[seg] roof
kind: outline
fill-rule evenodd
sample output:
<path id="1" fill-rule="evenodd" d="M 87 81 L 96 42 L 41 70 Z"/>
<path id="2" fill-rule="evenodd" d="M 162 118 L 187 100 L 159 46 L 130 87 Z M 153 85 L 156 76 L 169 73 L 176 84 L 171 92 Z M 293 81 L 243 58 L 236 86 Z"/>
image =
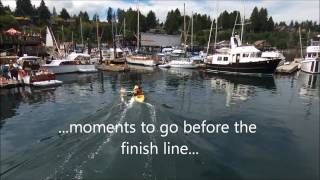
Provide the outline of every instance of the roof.
<path id="1" fill-rule="evenodd" d="M 181 43 L 180 35 L 170 35 L 164 34 L 146 33 L 141 33 L 141 46 L 149 46 L 162 47 L 175 46 L 179 46 Z"/>

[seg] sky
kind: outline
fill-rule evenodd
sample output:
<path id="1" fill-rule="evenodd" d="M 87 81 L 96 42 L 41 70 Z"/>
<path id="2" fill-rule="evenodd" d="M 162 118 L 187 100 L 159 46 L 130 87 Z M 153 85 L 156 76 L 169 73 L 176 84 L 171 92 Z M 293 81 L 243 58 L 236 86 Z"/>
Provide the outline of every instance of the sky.
<path id="1" fill-rule="evenodd" d="M 126 9 L 131 8 L 136 9 L 138 4 L 141 12 L 146 15 L 150 9 L 154 11 L 161 22 L 165 21 L 167 12 L 178 7 L 183 15 L 183 4 L 186 3 L 186 14 L 191 15 L 193 13 L 209 14 L 212 18 L 216 16 L 217 12 L 220 13 L 225 10 L 229 11 L 238 10 L 242 13 L 244 12 L 246 17 L 250 17 L 252 10 L 255 6 L 267 8 L 268 12 L 273 18 L 275 22 L 284 21 L 288 23 L 292 20 L 297 21 L 310 20 L 320 22 L 320 4 L 319 0 L 138 0 L 127 0 L 45 0 L 45 2 L 51 12 L 54 6 L 55 7 L 58 15 L 62 8 L 66 8 L 70 15 L 77 14 L 81 11 L 88 11 L 90 18 L 96 13 L 98 13 L 101 20 L 106 19 L 106 11 L 108 7 Z M 15 0 L 1 0 L 4 6 L 9 5 L 12 10 L 14 11 L 16 4 Z M 41 0 L 31 0 L 31 3 L 37 7 L 40 5 Z"/>

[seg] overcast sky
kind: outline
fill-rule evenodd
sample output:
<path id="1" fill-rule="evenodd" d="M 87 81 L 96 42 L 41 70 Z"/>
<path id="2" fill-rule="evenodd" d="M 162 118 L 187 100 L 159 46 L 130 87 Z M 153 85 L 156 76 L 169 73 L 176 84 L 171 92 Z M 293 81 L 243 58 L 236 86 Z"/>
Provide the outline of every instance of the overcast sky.
<path id="1" fill-rule="evenodd" d="M 211 16 L 215 16 L 217 12 L 221 12 L 224 10 L 230 11 L 239 10 L 243 13 L 243 11 L 248 18 L 254 6 L 267 8 L 269 15 L 271 15 L 276 22 L 283 21 L 290 22 L 290 20 L 295 20 L 299 21 L 306 20 L 310 20 L 319 22 L 320 16 L 319 12 L 320 6 L 319 0 L 244 0 L 178 0 L 140 0 L 139 3 L 140 10 L 144 15 L 150 10 L 155 12 L 160 21 L 164 21 L 169 10 L 179 8 L 182 14 L 183 12 L 183 3 L 186 3 L 186 14 L 191 15 L 192 12 L 201 13 L 205 13 Z M 94 13 L 98 13 L 101 19 L 105 19 L 107 7 L 126 9 L 130 7 L 136 9 L 138 0 L 44 0 L 51 13 L 54 5 L 58 14 L 64 6 L 70 14 L 78 14 L 80 10 L 88 12 L 91 18 Z M 6 6 L 8 4 L 13 11 L 16 5 L 15 0 L 2 0 L 2 3 Z M 38 7 L 41 0 L 31 0 L 32 4 Z"/>

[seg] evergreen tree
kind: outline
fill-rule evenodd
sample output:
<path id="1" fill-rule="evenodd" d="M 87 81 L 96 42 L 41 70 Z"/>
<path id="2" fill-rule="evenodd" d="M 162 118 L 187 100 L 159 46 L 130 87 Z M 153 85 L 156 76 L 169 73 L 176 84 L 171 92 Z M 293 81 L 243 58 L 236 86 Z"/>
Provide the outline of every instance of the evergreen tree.
<path id="1" fill-rule="evenodd" d="M 267 20 L 267 25 L 266 30 L 270 32 L 274 30 L 274 22 L 272 17 L 269 17 L 268 22 Z"/>
<path id="2" fill-rule="evenodd" d="M 55 7 L 53 7 L 52 14 L 52 16 L 57 16 L 57 13 Z"/>
<path id="3" fill-rule="evenodd" d="M 0 15 L 4 15 L 5 13 L 5 8 L 4 8 L 2 3 L 1 0 L 0 1 Z"/>
<path id="4" fill-rule="evenodd" d="M 84 19 L 85 21 L 89 21 L 89 16 L 87 12 L 85 10 L 84 15 Z"/>
<path id="5" fill-rule="evenodd" d="M 92 20 L 92 21 L 97 22 L 95 21 L 99 21 L 99 15 L 98 14 L 94 14 Z"/>
<path id="6" fill-rule="evenodd" d="M 157 24 L 157 21 L 155 13 L 153 11 L 149 11 L 149 13 L 147 15 L 146 19 L 147 29 L 155 28 Z"/>
<path id="7" fill-rule="evenodd" d="M 41 23 L 46 23 L 50 20 L 50 16 L 51 16 L 50 12 L 48 8 L 45 4 L 43 0 L 41 0 L 40 6 L 38 8 L 38 15 Z"/>
<path id="8" fill-rule="evenodd" d="M 250 19 L 251 23 L 252 30 L 255 32 L 259 32 L 261 28 L 261 24 L 259 18 L 259 11 L 257 7 L 254 7 L 253 11 L 252 11 Z"/>
<path id="9" fill-rule="evenodd" d="M 65 20 L 70 18 L 70 16 L 66 9 L 64 8 L 63 7 L 60 13 L 60 17 L 64 19 L 65 19 Z"/>
<path id="10" fill-rule="evenodd" d="M 107 11 L 107 20 L 110 24 L 111 23 L 113 14 L 113 10 L 110 6 Z"/>
<path id="11" fill-rule="evenodd" d="M 18 16 L 33 16 L 35 11 L 35 9 L 32 5 L 30 0 L 16 0 L 16 4 L 15 15 Z"/>
<path id="12" fill-rule="evenodd" d="M 121 9 L 118 8 L 117 11 L 117 17 L 119 22 L 122 23 L 123 23 L 123 21 L 125 17 L 125 11 Z"/>
<path id="13" fill-rule="evenodd" d="M 168 12 L 166 19 L 165 25 L 165 29 L 168 34 L 176 34 L 179 30 L 180 27 L 182 23 L 182 19 L 179 9 L 174 10 L 176 11 L 170 10 L 172 11 Z"/>

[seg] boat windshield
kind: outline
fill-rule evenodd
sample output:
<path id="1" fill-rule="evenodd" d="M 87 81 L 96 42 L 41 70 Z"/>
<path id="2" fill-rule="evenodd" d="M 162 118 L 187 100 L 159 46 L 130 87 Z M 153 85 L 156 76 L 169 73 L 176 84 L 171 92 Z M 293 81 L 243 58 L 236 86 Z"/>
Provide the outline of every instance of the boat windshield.
<path id="1" fill-rule="evenodd" d="M 311 44 L 311 46 L 320 46 L 320 41 L 312 41 Z"/>

